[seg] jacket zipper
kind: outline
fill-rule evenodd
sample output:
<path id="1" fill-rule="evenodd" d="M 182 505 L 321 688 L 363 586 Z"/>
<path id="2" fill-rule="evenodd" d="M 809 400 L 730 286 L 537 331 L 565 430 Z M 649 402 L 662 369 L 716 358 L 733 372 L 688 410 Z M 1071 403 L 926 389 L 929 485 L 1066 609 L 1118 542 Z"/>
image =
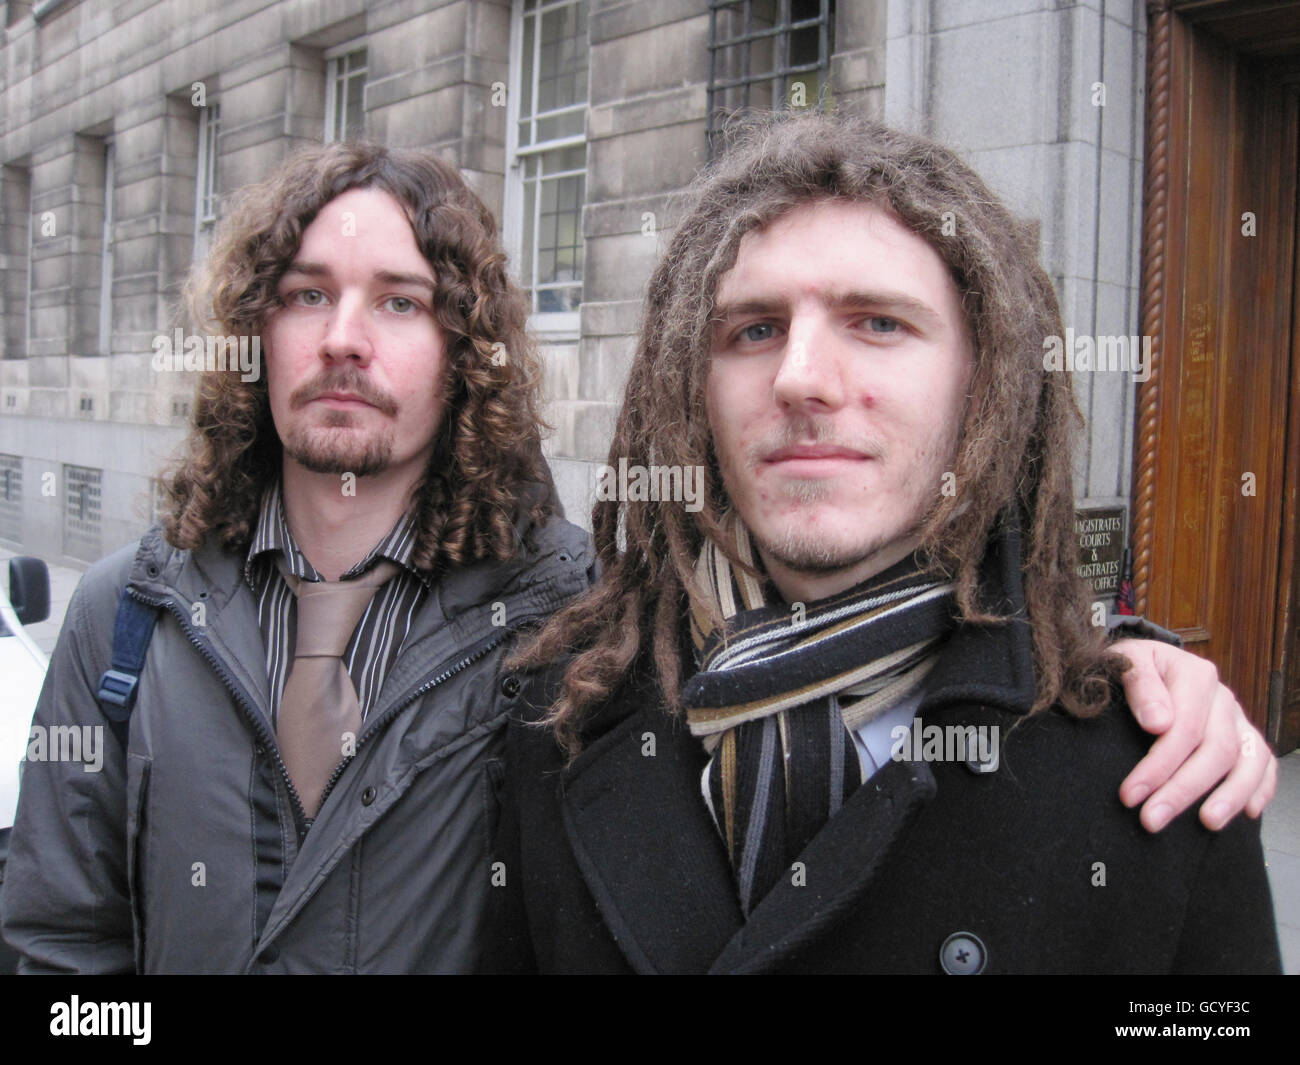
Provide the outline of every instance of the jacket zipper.
<path id="1" fill-rule="evenodd" d="M 129 587 L 126 592 L 136 600 L 156 608 L 164 608 L 176 618 L 192 644 L 209 663 L 231 693 L 267 750 L 272 752 L 282 778 L 288 786 L 297 825 L 304 825 L 310 822 L 263 715 L 259 713 L 226 668 L 194 630 L 186 613 L 170 599 L 153 598 Z M 478 649 L 438 675 L 423 684 L 379 718 L 368 724 L 358 739 L 354 752 L 337 765 L 326 785 L 321 798 L 322 806 L 337 781 L 363 745 L 389 721 L 423 694 L 454 676 L 476 661 L 484 657 L 527 623 L 536 620 L 536 615 L 519 619 L 513 626 L 503 630 Z"/>
<path id="2" fill-rule="evenodd" d="M 282 778 L 286 782 L 293 807 L 296 825 L 306 824 L 308 820 L 301 801 L 278 750 L 278 746 L 262 714 L 256 709 L 233 677 L 193 628 L 188 614 L 168 598 L 152 598 L 128 586 L 126 592 L 134 599 L 156 608 L 164 608 L 175 617 L 192 644 L 209 663 L 234 697 L 266 750 L 272 753 Z"/>
<path id="3" fill-rule="evenodd" d="M 479 648 L 436 676 L 421 685 L 380 717 L 367 724 L 357 742 L 353 753 L 340 762 L 329 779 L 322 794 L 322 806 L 337 781 L 350 763 L 365 744 L 399 713 L 431 689 L 443 683 L 492 651 L 517 630 L 536 618 L 528 617 L 519 620 L 515 625 L 503 630 Z"/>

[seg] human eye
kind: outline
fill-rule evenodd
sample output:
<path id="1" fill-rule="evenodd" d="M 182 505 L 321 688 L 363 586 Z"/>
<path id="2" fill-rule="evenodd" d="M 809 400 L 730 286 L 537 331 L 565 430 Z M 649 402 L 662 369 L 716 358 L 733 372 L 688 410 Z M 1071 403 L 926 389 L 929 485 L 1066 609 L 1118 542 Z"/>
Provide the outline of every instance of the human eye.
<path id="1" fill-rule="evenodd" d="M 408 297 L 400 296 L 390 296 L 385 301 L 385 305 L 389 306 L 391 310 L 400 315 L 407 315 L 418 309 L 418 305 L 415 301 Z"/>
<path id="2" fill-rule="evenodd" d="M 326 299 L 325 295 L 320 289 L 307 288 L 294 291 L 289 296 L 287 302 L 309 307 L 322 306 Z"/>
<path id="3" fill-rule="evenodd" d="M 770 322 L 755 322 L 744 326 L 735 333 L 735 340 L 755 344 L 763 344 L 775 336 L 776 329 L 774 324 Z"/>
<path id="4" fill-rule="evenodd" d="M 870 332 L 880 335 L 893 335 L 902 332 L 904 327 L 898 320 L 882 315 L 871 315 L 863 320 Z"/>

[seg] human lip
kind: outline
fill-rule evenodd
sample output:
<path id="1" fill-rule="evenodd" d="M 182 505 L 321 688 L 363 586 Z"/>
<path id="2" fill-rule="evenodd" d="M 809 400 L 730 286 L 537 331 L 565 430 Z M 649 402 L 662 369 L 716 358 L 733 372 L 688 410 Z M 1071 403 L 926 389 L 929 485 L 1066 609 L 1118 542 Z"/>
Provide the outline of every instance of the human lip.
<path id="1" fill-rule="evenodd" d="M 315 396 L 315 401 L 338 407 L 369 406 L 374 405 L 355 393 L 331 391 Z"/>
<path id="2" fill-rule="evenodd" d="M 781 448 L 768 454 L 763 460 L 765 464 L 795 464 L 849 462 L 867 461 L 871 456 L 855 449 L 835 445 L 819 444 L 805 444 Z"/>

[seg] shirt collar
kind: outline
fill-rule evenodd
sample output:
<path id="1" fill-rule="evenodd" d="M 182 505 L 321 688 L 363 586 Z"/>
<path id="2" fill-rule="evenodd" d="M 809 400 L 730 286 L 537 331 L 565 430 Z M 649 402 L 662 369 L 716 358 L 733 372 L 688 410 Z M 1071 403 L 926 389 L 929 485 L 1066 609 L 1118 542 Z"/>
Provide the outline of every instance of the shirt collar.
<path id="1" fill-rule="evenodd" d="M 322 578 L 298 547 L 291 533 L 284 509 L 280 482 L 278 478 L 264 493 L 258 520 L 245 562 L 244 575 L 250 586 L 254 586 L 258 559 L 277 551 L 283 555 L 290 572 L 304 580 L 319 582 Z M 409 508 L 389 532 L 367 554 L 362 560 L 343 573 L 340 579 L 352 579 L 369 570 L 380 557 L 396 563 L 429 586 L 429 574 L 413 565 L 417 534 L 414 512 Z"/>

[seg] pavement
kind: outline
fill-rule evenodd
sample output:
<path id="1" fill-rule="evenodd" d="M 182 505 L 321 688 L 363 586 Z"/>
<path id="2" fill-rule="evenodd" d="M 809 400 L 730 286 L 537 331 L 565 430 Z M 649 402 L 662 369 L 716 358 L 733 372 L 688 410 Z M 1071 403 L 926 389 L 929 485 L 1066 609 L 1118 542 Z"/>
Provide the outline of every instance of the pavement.
<path id="1" fill-rule="evenodd" d="M 1300 975 L 1300 749 L 1281 759 L 1277 792 L 1263 819 L 1262 834 L 1285 972 L 1292 975 Z M 83 572 L 67 566 L 50 564 L 51 614 L 47 621 L 28 627 L 28 631 L 47 655 L 53 650 L 69 600 Z M 0 581 L 7 590 L 8 581 L 7 560 L 16 553 L 0 547 Z"/>

